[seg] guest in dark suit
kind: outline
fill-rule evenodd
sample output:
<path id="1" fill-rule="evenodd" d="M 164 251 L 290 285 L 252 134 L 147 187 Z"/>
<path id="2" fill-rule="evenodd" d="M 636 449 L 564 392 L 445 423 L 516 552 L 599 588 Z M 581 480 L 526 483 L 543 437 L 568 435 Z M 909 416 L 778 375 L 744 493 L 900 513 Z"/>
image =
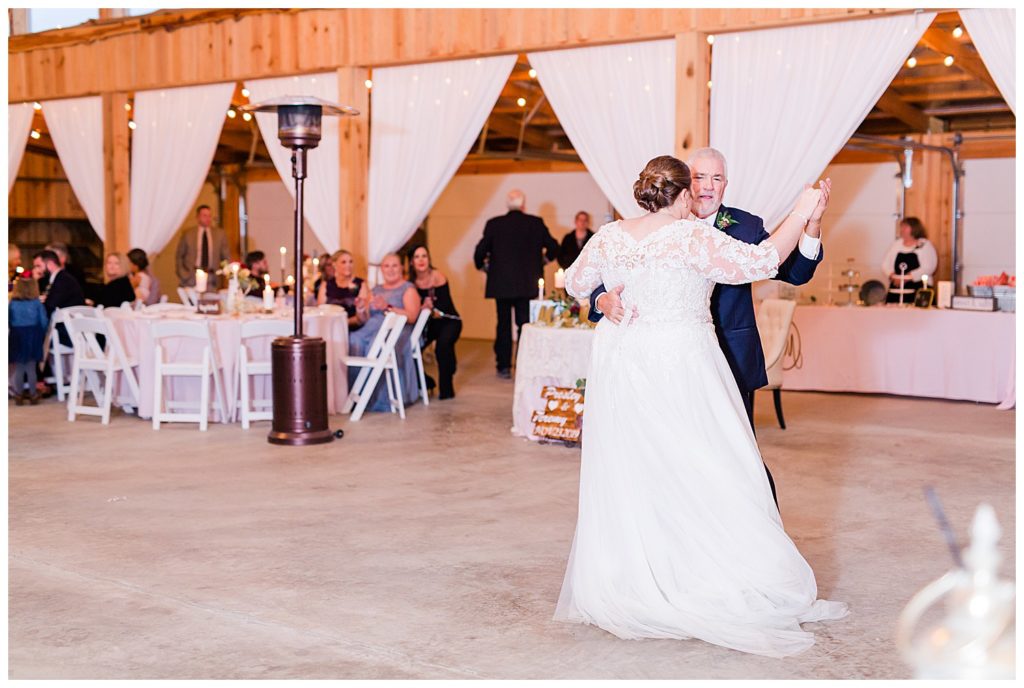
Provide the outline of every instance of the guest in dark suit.
<path id="1" fill-rule="evenodd" d="M 750 424 L 753 429 L 753 391 L 767 384 L 764 356 L 756 323 L 750 283 L 737 285 L 717 284 L 712 294 L 710 308 L 718 340 L 735 378 L 745 405 Z M 725 232 L 733 238 L 752 244 L 758 244 L 769 236 L 760 217 L 739 209 L 722 206 L 722 199 L 728 182 L 726 160 L 720 152 L 712 148 L 704 148 L 694 152 L 688 163 L 692 176 L 691 192 L 694 199 L 693 213 L 700 220 Z M 780 265 L 776 279 L 796 285 L 805 284 L 810 280 L 823 256 L 820 240 L 821 232 L 821 218 L 827 206 L 827 181 L 824 200 L 809 218 L 797 250 Z M 624 314 L 618 291 L 609 294 L 601 285 L 591 296 L 590 320 L 597 323 L 605 313 L 617 323 Z M 774 497 L 776 493 L 774 480 L 765 466 Z"/>
<path id="2" fill-rule="evenodd" d="M 61 242 L 52 242 L 44 248 L 50 250 L 57 254 L 61 269 L 67 274 L 74 278 L 81 288 L 84 294 L 87 288 L 87 281 L 84 271 L 71 259 L 68 246 Z"/>
<path id="3" fill-rule="evenodd" d="M 52 318 L 53 313 L 56 309 L 85 304 L 82 288 L 72 276 L 62 269 L 59 258 L 53 250 L 43 250 L 38 255 L 44 264 L 48 278 L 48 286 L 40 298 L 44 306 L 48 316 Z M 62 324 L 57 327 L 61 343 L 67 346 L 72 346 L 70 338 Z"/>
<path id="4" fill-rule="evenodd" d="M 518 332 L 529 319 L 529 301 L 537 293 L 538 281 L 542 278 L 544 264 L 556 259 L 560 244 L 552 237 L 542 218 L 524 213 L 525 195 L 517 189 L 509 192 L 507 199 L 508 214 L 487 220 L 481 240 L 475 248 L 474 261 L 477 268 L 487 272 L 485 296 L 496 300 L 497 318 L 496 337 L 494 346 L 498 376 L 510 379 L 512 345 L 511 332 L 511 318 L 514 311 Z"/>
<path id="5" fill-rule="evenodd" d="M 576 215 L 574 219 L 574 230 L 565 235 L 561 243 L 558 258 L 558 262 L 561 268 L 566 269 L 576 260 L 586 243 L 593 237 L 594 233 L 590 228 L 591 220 L 589 213 L 581 210 Z"/>

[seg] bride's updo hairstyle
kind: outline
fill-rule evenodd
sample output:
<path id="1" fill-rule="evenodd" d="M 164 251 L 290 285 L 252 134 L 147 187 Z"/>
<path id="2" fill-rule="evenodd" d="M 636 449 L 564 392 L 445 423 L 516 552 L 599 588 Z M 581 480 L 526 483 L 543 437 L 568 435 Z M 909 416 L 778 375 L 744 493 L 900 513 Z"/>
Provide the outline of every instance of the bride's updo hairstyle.
<path id="1" fill-rule="evenodd" d="M 633 187 L 635 201 L 640 207 L 650 212 L 656 212 L 661 209 L 671 206 L 682 192 L 690 188 L 691 180 L 690 171 L 686 164 L 673 156 L 663 155 L 650 160 L 640 174 Z"/>

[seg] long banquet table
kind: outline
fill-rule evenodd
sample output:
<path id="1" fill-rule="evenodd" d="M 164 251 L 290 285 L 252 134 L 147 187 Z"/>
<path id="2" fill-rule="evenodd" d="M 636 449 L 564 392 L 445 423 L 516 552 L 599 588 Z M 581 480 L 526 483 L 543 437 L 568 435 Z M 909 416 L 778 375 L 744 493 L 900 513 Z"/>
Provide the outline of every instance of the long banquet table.
<path id="1" fill-rule="evenodd" d="M 996 403 L 1009 407 L 1014 404 L 1015 334 L 1015 314 L 1011 312 L 988 312 L 891 306 L 860 307 L 799 305 L 795 311 L 794 324 L 800 340 L 800 365 L 785 371 L 783 387 L 789 390 L 877 393 Z"/>
<path id="2" fill-rule="evenodd" d="M 153 410 L 154 370 L 154 345 L 152 335 L 152 324 L 162 319 L 204 319 L 209 322 L 218 360 L 222 371 L 227 409 L 234 409 L 237 390 L 235 380 L 242 322 L 253 319 L 275 319 L 291 322 L 292 316 L 284 313 L 271 315 L 257 314 L 206 316 L 190 313 L 171 312 L 156 314 L 134 312 L 126 314 L 114 314 L 111 318 L 128 356 L 138 361 L 137 375 L 140 391 L 138 416 L 151 419 Z M 338 413 L 342 408 L 348 393 L 347 368 L 343 362 L 348 350 L 348 333 L 347 316 L 343 311 L 310 309 L 305 310 L 303 319 L 304 335 L 323 338 L 326 343 L 328 367 L 327 386 L 329 413 Z M 199 400 L 199 383 L 198 379 L 179 379 L 171 382 L 170 397 L 178 401 Z M 196 360 L 202 350 L 196 340 L 180 339 L 168 343 L 165 354 L 169 361 L 184 355 Z M 256 351 L 265 351 L 265 356 L 255 355 L 254 360 L 269 360 L 271 337 L 265 337 L 266 346 L 249 347 Z M 253 393 L 269 397 L 269 383 L 257 380 Z M 119 391 L 122 396 L 129 391 L 123 380 Z M 211 400 L 215 399 L 212 388 Z"/>

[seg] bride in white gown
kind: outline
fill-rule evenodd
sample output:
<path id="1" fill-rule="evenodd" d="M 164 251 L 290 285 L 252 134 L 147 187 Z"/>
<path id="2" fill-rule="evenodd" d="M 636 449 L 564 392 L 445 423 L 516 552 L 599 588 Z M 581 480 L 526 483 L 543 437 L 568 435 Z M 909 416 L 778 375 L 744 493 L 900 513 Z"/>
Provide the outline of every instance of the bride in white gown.
<path id="1" fill-rule="evenodd" d="M 750 653 L 782 658 L 803 651 L 815 643 L 812 634 L 801 629 L 799 623 L 841 618 L 848 613 L 844 603 L 818 600 L 814 574 L 783 528 L 734 377 L 716 339 L 708 304 L 716 282 L 735 284 L 770 278 L 795 246 L 822 193 L 814 188 L 803 192 L 792 214 L 772 236 L 758 245 L 746 244 L 692 218 L 689 171 L 682 162 L 664 155 L 649 162 L 633 189 L 639 205 L 652 212 L 643 217 L 603 225 L 566 273 L 566 291 L 582 299 L 602 282 L 610 289 L 620 284 L 627 315 L 618 326 L 605 318 L 597 325 L 587 381 L 577 528 L 554 619 L 593 624 L 622 638 L 694 638 Z"/>

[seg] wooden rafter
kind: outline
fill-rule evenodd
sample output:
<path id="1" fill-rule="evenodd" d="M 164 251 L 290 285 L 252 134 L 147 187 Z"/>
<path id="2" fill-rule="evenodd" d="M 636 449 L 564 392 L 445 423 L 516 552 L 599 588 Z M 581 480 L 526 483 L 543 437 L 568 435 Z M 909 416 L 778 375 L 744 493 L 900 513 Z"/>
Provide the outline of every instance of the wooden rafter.
<path id="1" fill-rule="evenodd" d="M 889 89 L 882 96 L 876 105 L 882 111 L 898 119 L 917 131 L 926 131 L 941 130 L 941 121 L 931 118 L 918 108 L 905 102 L 895 91 Z"/>
<path id="2" fill-rule="evenodd" d="M 933 50 L 940 53 L 953 56 L 955 65 L 982 81 L 993 89 L 997 89 L 996 85 L 980 57 L 967 49 L 965 45 L 953 37 L 951 33 L 932 26 L 922 36 L 921 43 Z"/>

